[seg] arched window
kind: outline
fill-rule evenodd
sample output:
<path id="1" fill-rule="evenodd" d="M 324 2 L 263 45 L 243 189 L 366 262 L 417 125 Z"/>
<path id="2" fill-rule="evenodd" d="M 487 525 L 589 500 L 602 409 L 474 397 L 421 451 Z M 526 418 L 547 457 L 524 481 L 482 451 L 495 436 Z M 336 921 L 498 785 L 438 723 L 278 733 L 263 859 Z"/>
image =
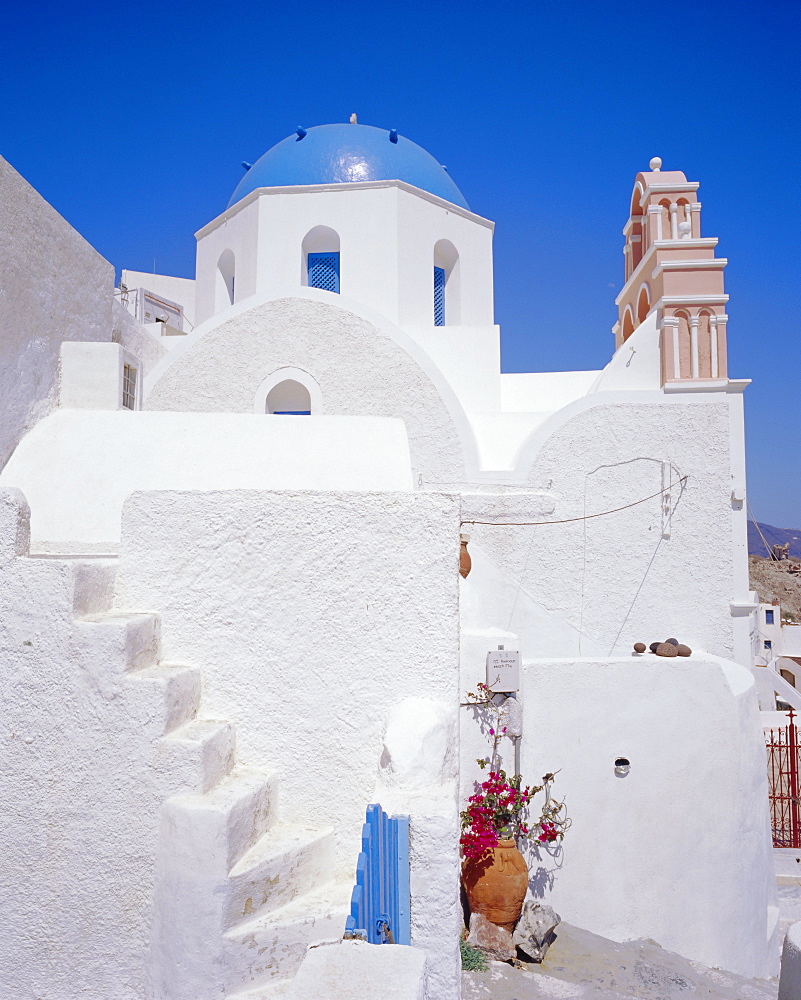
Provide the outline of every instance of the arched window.
<path id="1" fill-rule="evenodd" d="M 675 373 L 675 378 L 687 378 L 692 377 L 692 350 L 689 312 L 679 311 L 675 315 L 679 322 L 677 334 L 678 338 L 679 358 L 679 371 Z"/>
<path id="2" fill-rule="evenodd" d="M 435 326 L 458 325 L 461 318 L 459 253 L 449 240 L 443 239 L 435 243 L 433 265 L 433 321 Z"/>
<path id="3" fill-rule="evenodd" d="M 638 182 L 633 190 L 630 214 L 633 220 L 631 230 L 629 241 L 631 249 L 630 253 L 629 270 L 626 276 L 627 280 L 640 263 L 643 255 L 643 246 L 644 232 L 642 223 L 643 211 L 640 201 L 643 191 L 642 187 Z"/>
<path id="4" fill-rule="evenodd" d="M 692 239 L 692 223 L 690 206 L 686 199 L 679 199 L 677 203 L 678 207 L 678 237 L 681 239 Z"/>
<path id="5" fill-rule="evenodd" d="M 263 379 L 256 392 L 254 399 L 254 413 L 282 415 L 319 415 L 323 413 L 323 401 L 321 389 L 315 378 L 307 370 L 286 366 L 282 366 Z"/>
<path id="6" fill-rule="evenodd" d="M 308 389 L 299 382 L 292 379 L 285 379 L 277 384 L 268 392 L 266 400 L 266 413 L 280 415 L 311 415 L 311 397 Z"/>
<path id="7" fill-rule="evenodd" d="M 302 245 L 302 262 L 301 285 L 318 288 L 336 293 L 340 292 L 340 243 L 339 236 L 334 230 L 324 226 L 318 226 L 307 232 Z"/>
<path id="8" fill-rule="evenodd" d="M 639 293 L 637 309 L 637 320 L 639 325 L 646 317 L 648 313 L 650 305 L 649 298 L 649 293 L 647 285 L 643 285 Z"/>
<path id="9" fill-rule="evenodd" d="M 670 240 L 672 237 L 670 205 L 670 201 L 664 198 L 659 204 L 661 212 L 661 240 Z"/>
<path id="10" fill-rule="evenodd" d="M 219 311 L 235 302 L 235 258 L 233 253 L 229 248 L 222 252 L 218 261 L 216 278 L 215 301 L 215 311 Z"/>
<path id="11" fill-rule="evenodd" d="M 712 330 L 711 315 L 708 310 L 701 310 L 699 314 L 697 340 L 697 365 L 698 369 L 697 376 L 703 378 L 712 378 L 712 367 L 713 347 L 711 339 Z"/>
<path id="12" fill-rule="evenodd" d="M 632 333 L 634 329 L 634 324 L 632 314 L 630 307 L 627 307 L 623 318 L 623 341 L 625 342 Z"/>

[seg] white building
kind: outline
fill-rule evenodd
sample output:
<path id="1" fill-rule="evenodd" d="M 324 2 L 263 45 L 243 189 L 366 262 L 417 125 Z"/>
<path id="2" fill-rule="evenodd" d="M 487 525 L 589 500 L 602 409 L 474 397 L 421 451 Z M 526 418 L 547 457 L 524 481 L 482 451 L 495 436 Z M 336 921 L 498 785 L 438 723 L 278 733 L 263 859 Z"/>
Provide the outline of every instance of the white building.
<path id="1" fill-rule="evenodd" d="M 724 261 L 701 231 L 697 186 L 655 160 L 636 180 L 625 236 L 625 270 L 613 356 L 604 370 L 503 375 L 493 314 L 492 223 L 476 215 L 438 161 L 403 136 L 364 125 L 326 125 L 289 135 L 246 172 L 224 212 L 198 232 L 196 280 L 126 272 L 116 294 L 108 265 L 2 160 L 0 174 L 4 418 L 0 432 L 4 662 L 15 683 L 6 690 L 3 801 L 18 820 L 0 843 L 7 871 L 19 888 L 8 904 L 0 994 L 119 1000 L 267 997 L 267 988 L 294 975 L 309 940 L 342 933 L 365 806 L 372 800 L 412 816 L 412 944 L 426 950 L 429 1000 L 458 997 L 458 815 L 483 745 L 469 709 L 457 709 L 498 643 L 522 651 L 522 771 L 529 780 L 554 769 L 574 823 L 560 855 L 533 859 L 532 884 L 569 922 L 617 939 L 646 937 L 701 962 L 757 977 L 773 969 L 778 914 L 772 884 L 764 754 L 751 662 L 742 401 L 746 381 L 727 377 Z M 631 645 L 673 636 L 693 647 L 688 660 L 634 655 Z M 460 532 L 471 535 L 472 573 L 457 576 Z M 621 754 L 632 762 L 625 779 L 614 772 Z"/>
<path id="2" fill-rule="evenodd" d="M 753 592 L 754 609 L 751 628 L 753 661 L 759 692 L 764 724 L 768 728 L 786 724 L 786 718 L 777 718 L 774 713 L 791 707 L 797 712 L 801 711 L 801 625 L 787 620 L 783 620 L 781 606 L 772 604 L 760 603 L 757 592 Z"/>

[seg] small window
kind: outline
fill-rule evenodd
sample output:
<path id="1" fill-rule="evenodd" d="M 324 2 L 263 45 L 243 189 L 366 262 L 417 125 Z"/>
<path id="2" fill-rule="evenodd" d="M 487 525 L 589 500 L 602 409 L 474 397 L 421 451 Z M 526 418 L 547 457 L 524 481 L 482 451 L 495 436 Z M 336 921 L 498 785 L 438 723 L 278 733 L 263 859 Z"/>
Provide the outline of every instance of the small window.
<path id="1" fill-rule="evenodd" d="M 293 379 L 286 379 L 273 387 L 267 395 L 266 404 L 266 410 L 269 414 L 278 415 L 311 415 L 311 397 L 307 388 Z"/>
<path id="2" fill-rule="evenodd" d="M 136 397 L 137 369 L 133 366 L 128 364 L 124 364 L 123 371 L 122 400 L 122 407 L 132 410 L 135 410 Z"/>
<path id="3" fill-rule="evenodd" d="M 764 649 L 768 650 L 772 649 L 772 641 L 770 640 L 765 640 L 764 643 Z"/>
<path id="4" fill-rule="evenodd" d="M 765 618 L 766 624 L 770 625 L 774 624 L 774 610 L 766 610 L 765 614 Z"/>
<path id="5" fill-rule="evenodd" d="M 445 325 L 445 268 L 435 266 L 433 270 L 434 290 L 434 325 L 439 326 Z"/>
<path id="6" fill-rule="evenodd" d="M 339 294 L 339 272 L 340 256 L 339 252 L 311 252 L 307 254 L 308 286 L 322 289 Z"/>

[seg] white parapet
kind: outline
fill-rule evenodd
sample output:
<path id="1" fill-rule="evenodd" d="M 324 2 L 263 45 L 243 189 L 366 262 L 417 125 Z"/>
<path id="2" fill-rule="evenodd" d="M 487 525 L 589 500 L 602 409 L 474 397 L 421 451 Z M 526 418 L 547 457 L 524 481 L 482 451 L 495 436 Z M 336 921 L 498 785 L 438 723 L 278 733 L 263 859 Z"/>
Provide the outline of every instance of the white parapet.
<path id="1" fill-rule="evenodd" d="M 409 447 L 402 420 L 377 417 L 304 417 L 245 414 L 60 410 L 45 419 L 23 440 L 0 475 L 0 485 L 21 487 L 31 506 L 31 527 L 35 551 L 114 551 L 119 543 L 121 510 L 125 498 L 136 490 L 309 489 L 401 490 L 411 490 Z"/>

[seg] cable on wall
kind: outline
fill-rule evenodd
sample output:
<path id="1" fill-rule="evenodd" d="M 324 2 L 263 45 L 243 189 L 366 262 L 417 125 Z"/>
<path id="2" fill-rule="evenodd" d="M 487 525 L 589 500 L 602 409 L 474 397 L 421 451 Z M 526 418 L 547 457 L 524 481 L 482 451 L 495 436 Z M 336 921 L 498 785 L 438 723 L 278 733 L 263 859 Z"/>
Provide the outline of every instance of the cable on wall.
<path id="1" fill-rule="evenodd" d="M 689 475 L 683 475 L 676 484 L 670 485 L 651 495 L 631 503 L 611 510 L 583 516 L 552 521 L 532 522 L 506 522 L 471 520 L 461 520 L 460 525 L 475 524 L 494 526 L 539 526 L 560 524 L 583 521 L 612 514 L 635 506 L 666 493 L 670 492 L 675 486 L 683 486 L 688 479 Z"/>

